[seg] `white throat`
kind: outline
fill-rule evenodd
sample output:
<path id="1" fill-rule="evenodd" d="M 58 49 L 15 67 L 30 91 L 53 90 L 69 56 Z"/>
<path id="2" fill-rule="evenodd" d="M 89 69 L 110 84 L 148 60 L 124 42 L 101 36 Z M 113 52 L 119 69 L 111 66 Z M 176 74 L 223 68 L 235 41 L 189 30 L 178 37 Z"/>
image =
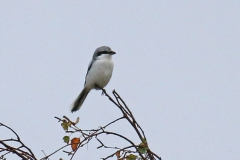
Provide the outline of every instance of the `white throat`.
<path id="1" fill-rule="evenodd" d="M 96 58 L 98 59 L 100 59 L 105 60 L 103 59 L 107 60 L 111 60 L 112 59 L 112 55 L 108 54 L 103 54 L 98 57 Z"/>

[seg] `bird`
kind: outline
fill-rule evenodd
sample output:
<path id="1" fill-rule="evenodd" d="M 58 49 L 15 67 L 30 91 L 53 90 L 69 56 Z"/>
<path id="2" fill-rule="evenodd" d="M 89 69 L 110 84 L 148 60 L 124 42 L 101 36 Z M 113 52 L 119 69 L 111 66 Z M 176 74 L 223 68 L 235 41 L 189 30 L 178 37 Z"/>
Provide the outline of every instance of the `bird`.
<path id="1" fill-rule="evenodd" d="M 72 113 L 78 111 L 81 107 L 89 92 L 93 89 L 99 90 L 104 88 L 109 82 L 112 76 L 112 75 L 114 64 L 112 60 L 112 55 L 116 54 L 116 52 L 112 51 L 110 47 L 106 46 L 102 46 L 98 48 L 97 48 L 94 53 L 92 59 L 89 64 L 86 76 L 85 77 L 85 81 L 84 86 L 81 92 L 72 104 L 71 107 L 71 111 Z"/>

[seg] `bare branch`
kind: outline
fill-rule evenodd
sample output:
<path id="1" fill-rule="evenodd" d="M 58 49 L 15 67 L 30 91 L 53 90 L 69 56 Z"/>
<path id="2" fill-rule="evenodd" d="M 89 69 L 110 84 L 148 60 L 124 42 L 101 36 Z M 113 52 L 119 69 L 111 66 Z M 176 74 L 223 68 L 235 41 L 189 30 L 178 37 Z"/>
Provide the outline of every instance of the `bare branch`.
<path id="1" fill-rule="evenodd" d="M 94 129 L 81 129 L 76 126 L 80 118 L 77 118 L 76 122 L 72 121 L 67 117 L 63 115 L 63 118 L 55 117 L 61 124 L 66 133 L 71 135 L 74 134 L 80 134 L 80 138 L 78 143 L 74 150 L 67 151 L 63 150 L 65 148 L 69 146 L 72 146 L 77 143 L 72 141 L 69 144 L 69 136 L 65 136 L 64 140 L 67 144 L 59 148 L 51 153 L 52 154 L 47 155 L 43 152 L 45 156 L 39 160 L 47 160 L 47 159 L 61 150 L 66 153 L 70 156 L 70 160 L 72 160 L 79 148 L 83 147 L 89 144 L 90 141 L 94 139 L 98 141 L 101 145 L 96 148 L 99 149 L 105 148 L 108 149 L 112 149 L 115 151 L 104 158 L 100 158 L 103 160 L 107 160 L 115 155 L 121 159 L 125 159 L 129 156 L 133 156 L 138 157 L 139 160 L 157 160 L 155 159 L 162 160 L 158 155 L 151 151 L 147 143 L 147 140 L 144 131 L 134 117 L 132 112 L 124 101 L 118 93 L 114 89 L 112 93 L 114 97 L 113 99 L 103 88 L 102 91 L 107 98 L 122 112 L 122 116 L 110 122 L 102 127 L 101 126 Z M 0 140 L 0 145 L 4 146 L 0 149 L 0 153 L 4 153 L 0 157 L 0 159 L 4 159 L 7 154 L 11 153 L 15 154 L 19 157 L 24 160 L 37 160 L 30 148 L 27 147 L 21 140 L 17 133 L 12 129 L 4 124 L 0 123 L 0 127 L 4 127 L 10 130 L 16 137 L 16 139 L 11 138 L 9 139 Z M 129 138 L 121 134 L 111 131 L 106 130 L 110 125 L 114 125 L 117 122 L 124 119 L 131 125 L 136 134 L 139 138 L 139 143 L 135 143 Z M 110 146 L 106 145 L 104 141 L 100 139 L 103 136 L 112 136 L 117 137 L 124 141 L 128 143 L 128 145 L 124 147 L 114 146 Z M 19 147 L 14 147 L 9 145 L 8 142 L 13 142 L 17 143 Z"/>
<path id="2" fill-rule="evenodd" d="M 0 144 L 4 146 L 5 148 L 0 151 L 1 152 L 5 151 L 7 153 L 2 154 L 0 157 L 2 158 L 8 154 L 11 153 L 15 154 L 19 157 L 25 160 L 25 159 L 28 160 L 26 159 L 36 160 L 36 158 L 35 156 L 29 147 L 28 147 L 23 143 L 18 135 L 13 129 L 2 123 L 0 123 L 0 128 L 1 126 L 6 128 L 11 131 L 15 135 L 17 139 L 13 139 L 13 138 L 10 139 L 0 140 Z M 21 145 L 20 146 L 16 148 L 16 147 L 11 146 L 6 143 L 9 142 L 16 142 L 17 145 Z M 26 151 L 23 150 L 28 150 Z"/>

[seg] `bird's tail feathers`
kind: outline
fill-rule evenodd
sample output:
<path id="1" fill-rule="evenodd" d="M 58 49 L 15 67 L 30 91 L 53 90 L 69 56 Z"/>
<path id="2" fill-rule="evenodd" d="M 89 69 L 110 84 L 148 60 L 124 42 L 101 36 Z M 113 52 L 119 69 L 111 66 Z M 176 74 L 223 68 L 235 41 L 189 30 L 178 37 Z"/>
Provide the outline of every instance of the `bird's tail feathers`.
<path id="1" fill-rule="evenodd" d="M 87 96 L 90 91 L 91 90 L 85 87 L 76 99 L 71 106 L 71 112 L 75 112 L 75 111 L 79 110 Z"/>

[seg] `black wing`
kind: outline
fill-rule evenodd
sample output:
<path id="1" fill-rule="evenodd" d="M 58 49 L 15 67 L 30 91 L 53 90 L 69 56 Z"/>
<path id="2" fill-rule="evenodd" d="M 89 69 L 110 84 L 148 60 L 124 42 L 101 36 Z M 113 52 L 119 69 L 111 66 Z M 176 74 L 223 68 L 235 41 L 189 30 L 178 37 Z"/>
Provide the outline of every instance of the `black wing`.
<path id="1" fill-rule="evenodd" d="M 84 86 L 86 83 L 86 78 L 88 74 L 88 73 L 92 66 L 94 62 L 93 60 L 92 60 L 89 65 L 88 68 L 85 78 L 85 81 Z"/>

